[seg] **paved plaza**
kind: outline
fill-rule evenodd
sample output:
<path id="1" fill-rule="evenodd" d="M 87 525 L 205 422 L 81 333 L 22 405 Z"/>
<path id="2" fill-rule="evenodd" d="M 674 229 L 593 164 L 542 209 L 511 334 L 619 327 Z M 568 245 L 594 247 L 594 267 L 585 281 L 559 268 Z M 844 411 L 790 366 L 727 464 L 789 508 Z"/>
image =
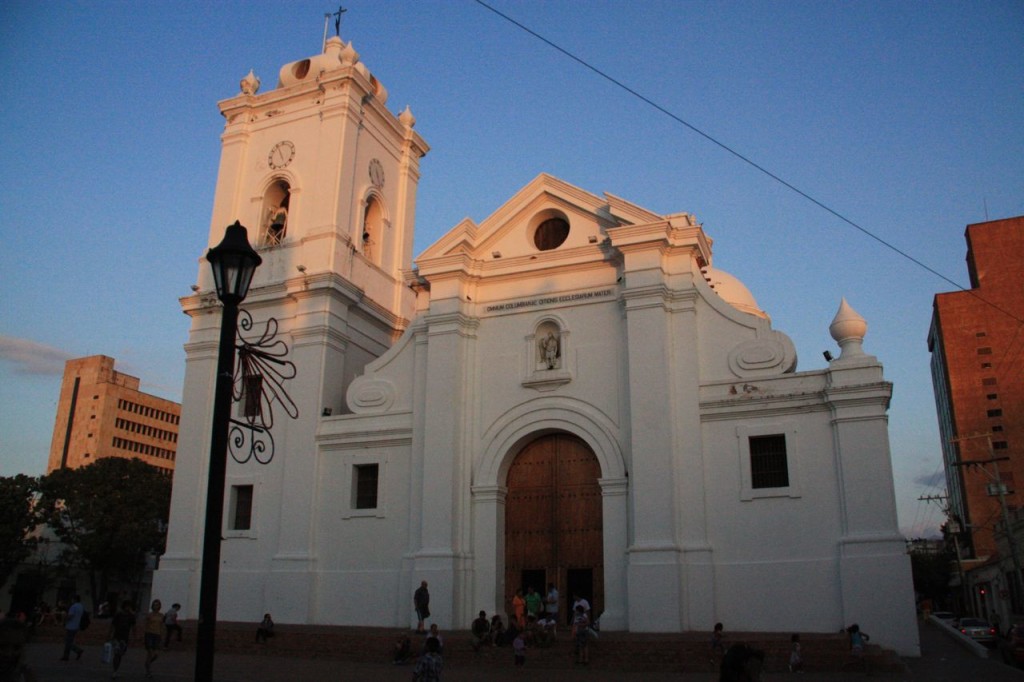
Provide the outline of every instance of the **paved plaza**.
<path id="1" fill-rule="evenodd" d="M 797 675 L 785 673 L 765 673 L 764 682 L 795 680 L 802 682 L 852 682 L 867 679 L 877 682 L 1024 682 L 1024 672 L 1009 667 L 994 659 L 981 659 L 961 648 L 933 625 L 921 625 L 922 658 L 906 660 L 907 666 L 905 671 L 872 674 L 868 679 L 862 672 L 813 672 Z M 215 679 L 219 682 L 318 682 L 322 681 L 369 682 L 410 681 L 412 666 L 394 666 L 384 662 L 377 664 L 359 664 L 340 661 L 280 657 L 269 655 L 244 655 L 222 654 L 215 658 Z M 442 679 L 446 682 L 466 682 L 483 680 L 527 682 L 554 680 L 558 682 L 664 682 L 668 681 L 713 682 L 717 678 L 711 673 L 623 672 L 602 670 L 598 668 L 548 669 L 530 669 L 528 660 L 525 669 L 514 670 L 510 653 L 508 667 L 484 671 L 477 668 L 460 668 L 457 661 L 446 667 Z M 81 661 L 59 662 L 62 646 L 54 641 L 30 644 L 26 659 L 42 682 L 84 682 L 110 679 L 111 667 L 100 662 L 101 647 L 87 645 Z M 163 652 L 153 666 L 154 680 L 179 681 L 193 679 L 194 654 L 192 650 L 174 651 Z M 130 649 L 122 665 L 120 681 L 145 681 L 143 664 L 144 652 L 140 646 Z"/>

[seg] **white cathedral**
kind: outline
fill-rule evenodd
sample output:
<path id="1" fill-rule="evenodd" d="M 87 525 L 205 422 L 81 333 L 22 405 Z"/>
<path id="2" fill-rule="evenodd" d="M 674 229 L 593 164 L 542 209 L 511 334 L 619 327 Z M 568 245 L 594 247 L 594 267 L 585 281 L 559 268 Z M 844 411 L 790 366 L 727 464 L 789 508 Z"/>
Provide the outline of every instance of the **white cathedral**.
<path id="1" fill-rule="evenodd" d="M 275 317 L 298 373 L 286 387 L 298 406 L 299 418 L 275 417 L 275 456 L 268 464 L 228 462 L 218 618 L 254 622 L 266 611 L 283 623 L 409 627 L 415 620 L 411 595 L 422 580 L 429 583 L 432 617 L 443 629 L 468 628 L 477 611 L 506 613 L 515 589 L 555 584 L 562 594 L 561 614 L 573 592 L 589 598 L 605 630 L 665 632 L 706 631 L 720 620 L 732 631 L 833 632 L 856 621 L 879 643 L 907 656 L 919 654 L 910 563 L 898 530 L 887 426 L 891 388 L 877 359 L 861 349 L 867 323 L 843 301 L 830 329 L 842 352 L 822 370 L 797 372 L 796 351 L 739 280 L 713 266 L 712 241 L 689 213 L 659 215 L 611 194 L 596 195 L 542 173 L 480 224 L 465 219 L 413 261 L 413 232 L 420 158 L 429 151 L 408 108 L 397 116 L 387 109 L 387 92 L 351 46 L 335 36 L 321 54 L 283 66 L 277 87 L 262 93 L 251 71 L 237 95 L 218 104 L 226 121 L 208 245 L 219 243 L 227 226 L 239 219 L 263 259 L 244 305 L 258 326 Z M 207 474 L 220 316 L 208 264 L 201 259 L 197 294 L 181 299 L 191 323 L 167 551 L 154 578 L 153 596 L 184 604 L 184 617 L 197 616 Z"/>

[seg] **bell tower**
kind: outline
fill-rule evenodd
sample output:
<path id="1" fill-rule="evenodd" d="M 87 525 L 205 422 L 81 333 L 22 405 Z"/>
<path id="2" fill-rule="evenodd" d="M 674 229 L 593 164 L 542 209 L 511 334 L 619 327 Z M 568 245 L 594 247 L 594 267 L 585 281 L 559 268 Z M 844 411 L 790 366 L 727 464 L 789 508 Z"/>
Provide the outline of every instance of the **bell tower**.
<path id="1" fill-rule="evenodd" d="M 413 232 L 420 159 L 429 151 L 408 108 L 397 116 L 386 108 L 388 92 L 361 61 L 352 45 L 335 36 L 326 41 L 322 54 L 283 65 L 276 87 L 264 91 L 252 70 L 240 83 L 240 93 L 218 104 L 226 123 L 221 138 L 221 155 L 207 247 L 219 244 L 228 225 L 240 220 L 262 259 L 242 308 L 252 316 L 254 336 L 273 320 L 297 372 L 285 388 L 299 410 L 296 420 L 280 414 L 273 424 L 274 455 L 266 465 L 227 461 L 219 607 L 224 618 L 245 619 L 231 610 L 257 594 L 281 622 L 315 622 L 312 599 L 317 551 L 313 522 L 319 502 L 312 493 L 320 471 L 316 436 L 321 423 L 346 411 L 346 388 L 367 364 L 390 348 L 413 318 L 416 297 L 406 278 L 412 267 Z M 209 264 L 200 258 L 195 294 L 181 299 L 182 309 L 191 319 L 168 544 L 153 583 L 160 593 L 180 595 L 186 617 L 197 616 L 200 559 L 220 316 Z"/>
<path id="2" fill-rule="evenodd" d="M 329 279 L 345 290 L 359 289 L 358 298 L 386 318 L 399 332 L 413 313 L 413 292 L 405 285 L 403 273 L 411 269 L 415 205 L 420 159 L 429 148 L 414 128 L 415 120 L 408 108 L 396 117 L 386 107 L 388 91 L 368 70 L 351 44 L 333 36 L 326 42 L 324 53 L 282 66 L 276 88 L 261 92 L 259 79 L 251 71 L 240 83 L 241 94 L 218 103 L 226 122 L 209 239 L 211 245 L 218 243 L 226 226 L 239 219 L 249 230 L 249 239 L 265 260 L 252 282 L 258 296 L 260 287 L 292 287 L 298 279 L 307 292 L 311 283 Z"/>

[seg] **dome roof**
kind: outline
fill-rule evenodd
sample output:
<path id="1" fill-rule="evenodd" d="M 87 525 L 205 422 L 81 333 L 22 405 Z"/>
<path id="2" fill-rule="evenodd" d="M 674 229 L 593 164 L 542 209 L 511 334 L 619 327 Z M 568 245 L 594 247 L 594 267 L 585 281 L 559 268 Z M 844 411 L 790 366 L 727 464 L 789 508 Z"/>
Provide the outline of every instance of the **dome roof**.
<path id="1" fill-rule="evenodd" d="M 767 314 L 760 309 L 752 294 L 743 283 L 727 272 L 711 267 L 707 267 L 702 270 L 705 278 L 718 295 L 726 302 L 738 310 L 764 318 L 768 318 Z"/>

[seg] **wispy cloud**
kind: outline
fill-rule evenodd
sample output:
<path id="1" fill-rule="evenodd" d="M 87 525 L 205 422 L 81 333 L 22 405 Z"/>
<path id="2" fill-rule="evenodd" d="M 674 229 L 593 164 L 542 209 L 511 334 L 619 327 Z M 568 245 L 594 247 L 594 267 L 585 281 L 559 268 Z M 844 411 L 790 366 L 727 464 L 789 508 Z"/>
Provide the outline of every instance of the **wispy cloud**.
<path id="1" fill-rule="evenodd" d="M 932 474 L 928 475 L 919 476 L 914 479 L 914 483 L 921 486 L 931 488 L 944 488 L 946 481 L 944 472 L 940 470 Z"/>
<path id="2" fill-rule="evenodd" d="M 14 364 L 16 373 L 32 375 L 63 376 L 65 362 L 73 356 L 67 352 L 41 344 L 31 340 L 8 336 L 0 335 L 0 361 L 4 361 Z"/>

